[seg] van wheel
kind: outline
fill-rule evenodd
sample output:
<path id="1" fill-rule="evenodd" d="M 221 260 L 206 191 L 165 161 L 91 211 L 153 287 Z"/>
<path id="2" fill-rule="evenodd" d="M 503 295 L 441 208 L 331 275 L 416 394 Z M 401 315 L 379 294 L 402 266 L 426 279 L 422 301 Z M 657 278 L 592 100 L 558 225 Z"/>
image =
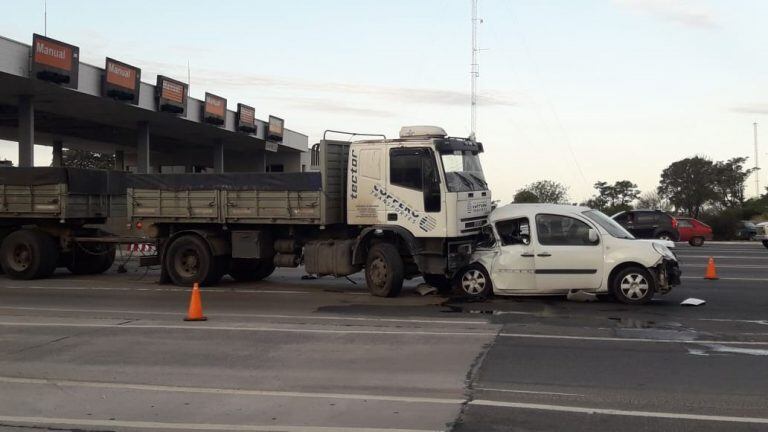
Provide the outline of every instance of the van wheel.
<path id="1" fill-rule="evenodd" d="M 401 257 L 397 249 L 394 245 L 387 243 L 377 243 L 370 250 L 367 257 L 365 269 L 365 276 L 367 285 L 372 295 L 382 297 L 396 297 L 401 292 L 404 276 L 404 265 Z"/>
<path id="2" fill-rule="evenodd" d="M 174 284 L 188 287 L 195 283 L 207 286 L 215 285 L 222 277 L 226 268 L 220 261 L 213 256 L 206 242 L 196 235 L 184 235 L 174 240 L 169 246 L 166 252 L 165 261 L 168 274 Z"/>
<path id="3" fill-rule="evenodd" d="M 699 247 L 703 246 L 703 245 L 705 241 L 704 237 L 694 237 L 689 240 L 689 244 L 692 246 Z"/>
<path id="4" fill-rule="evenodd" d="M 476 264 L 471 264 L 458 272 L 455 277 L 455 289 L 457 293 L 463 296 L 475 299 L 484 299 L 490 297 L 493 291 L 492 282 L 488 273 L 483 266 Z"/>
<path id="5" fill-rule="evenodd" d="M 275 269 L 275 266 L 271 258 L 261 259 L 240 259 L 236 258 L 232 260 L 228 274 L 238 282 L 249 282 L 262 280 L 272 274 Z"/>
<path id="6" fill-rule="evenodd" d="M 655 292 L 655 280 L 649 271 L 643 268 L 635 266 L 631 266 L 624 269 L 617 274 L 614 278 L 611 285 L 611 294 L 619 301 L 626 304 L 645 304 L 651 300 Z"/>
<path id="7" fill-rule="evenodd" d="M 441 274 L 423 274 L 422 276 L 425 282 L 430 285 L 438 289 L 439 293 L 445 293 L 450 291 L 452 287 L 451 282 L 447 277 Z"/>
<path id="8" fill-rule="evenodd" d="M 48 277 L 54 272 L 58 261 L 59 251 L 53 238 L 49 235 L 40 231 L 28 229 L 22 229 L 9 234 L 0 245 L 0 265 L 7 276 L 13 279 L 25 280 Z"/>

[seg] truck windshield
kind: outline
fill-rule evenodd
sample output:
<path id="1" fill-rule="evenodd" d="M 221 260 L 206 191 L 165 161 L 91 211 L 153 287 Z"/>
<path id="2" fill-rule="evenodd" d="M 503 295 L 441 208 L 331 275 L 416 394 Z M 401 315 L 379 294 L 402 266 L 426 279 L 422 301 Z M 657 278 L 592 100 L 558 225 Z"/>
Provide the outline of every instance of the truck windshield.
<path id="1" fill-rule="evenodd" d="M 487 186 L 478 155 L 468 151 L 455 151 L 448 153 L 441 153 L 441 158 L 445 174 L 448 191 L 455 192 L 486 190 Z"/>
<path id="2" fill-rule="evenodd" d="M 599 225 L 607 231 L 612 237 L 627 239 L 634 239 L 634 236 L 615 221 L 601 212 L 596 210 L 589 210 L 582 213 L 582 214 Z"/>

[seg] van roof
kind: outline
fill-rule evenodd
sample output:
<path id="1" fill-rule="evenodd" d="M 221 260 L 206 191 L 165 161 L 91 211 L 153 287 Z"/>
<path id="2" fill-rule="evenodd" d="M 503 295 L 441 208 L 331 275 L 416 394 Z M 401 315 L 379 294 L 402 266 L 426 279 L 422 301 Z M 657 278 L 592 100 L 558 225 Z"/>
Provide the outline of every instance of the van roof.
<path id="1" fill-rule="evenodd" d="M 490 222 L 507 219 L 532 213 L 577 214 L 592 209 L 584 206 L 577 206 L 565 204 L 527 203 L 511 203 L 496 209 L 490 214 L 489 219 Z"/>

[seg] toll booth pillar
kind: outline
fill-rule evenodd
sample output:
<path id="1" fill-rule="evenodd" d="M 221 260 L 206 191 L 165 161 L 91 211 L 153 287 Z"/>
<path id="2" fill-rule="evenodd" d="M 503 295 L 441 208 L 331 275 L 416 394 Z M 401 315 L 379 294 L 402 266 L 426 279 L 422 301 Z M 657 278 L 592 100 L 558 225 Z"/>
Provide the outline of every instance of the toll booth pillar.
<path id="1" fill-rule="evenodd" d="M 35 139 L 34 126 L 34 104 L 32 96 L 26 95 L 19 96 L 18 107 L 18 166 L 23 167 L 30 167 L 34 166 L 34 143 Z"/>
<path id="2" fill-rule="evenodd" d="M 51 165 L 54 167 L 63 167 L 63 140 L 53 140 L 52 157 L 52 161 Z"/>
<path id="3" fill-rule="evenodd" d="M 150 135 L 148 122 L 139 122 L 137 125 L 137 149 L 136 168 L 136 172 L 145 174 L 150 172 Z"/>
<path id="4" fill-rule="evenodd" d="M 125 171 L 125 154 L 123 150 L 116 150 L 114 154 L 115 164 L 114 169 L 118 171 Z"/>
<path id="5" fill-rule="evenodd" d="M 216 140 L 214 143 L 214 156 L 213 160 L 214 164 L 214 172 L 219 173 L 224 173 L 224 146 L 222 140 Z"/>

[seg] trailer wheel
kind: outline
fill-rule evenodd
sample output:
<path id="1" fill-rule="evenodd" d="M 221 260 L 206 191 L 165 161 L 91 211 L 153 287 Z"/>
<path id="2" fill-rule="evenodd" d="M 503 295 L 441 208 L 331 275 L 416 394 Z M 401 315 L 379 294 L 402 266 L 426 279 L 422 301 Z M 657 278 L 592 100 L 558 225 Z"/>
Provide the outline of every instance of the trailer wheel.
<path id="1" fill-rule="evenodd" d="M 184 235 L 174 240 L 168 247 L 165 256 L 166 269 L 173 283 L 179 286 L 189 286 L 196 283 L 207 286 L 215 285 L 222 278 L 225 268 L 221 261 L 213 256 L 207 242 L 195 235 Z"/>
<path id="2" fill-rule="evenodd" d="M 365 271 L 366 283 L 372 295 L 382 297 L 395 297 L 401 292 L 404 276 L 404 266 L 402 258 L 394 245 L 387 243 L 378 243 L 371 248 L 368 254 L 366 262 Z"/>
<path id="3" fill-rule="evenodd" d="M 249 282 L 261 280 L 271 275 L 275 269 L 275 266 L 271 258 L 259 259 L 237 259 L 232 259 L 229 271 L 229 275 L 238 282 Z"/>
<path id="4" fill-rule="evenodd" d="M 26 229 L 22 229 L 9 234 L 0 245 L 0 265 L 7 276 L 13 279 L 25 280 L 48 277 L 54 272 L 58 261 L 59 251 L 52 237 L 40 231 Z"/>
<path id="5" fill-rule="evenodd" d="M 116 249 L 114 245 L 106 245 L 88 246 L 86 251 L 81 247 L 76 245 L 74 250 L 67 254 L 65 265 L 70 272 L 77 275 L 101 274 L 108 270 L 114 264 Z"/>

